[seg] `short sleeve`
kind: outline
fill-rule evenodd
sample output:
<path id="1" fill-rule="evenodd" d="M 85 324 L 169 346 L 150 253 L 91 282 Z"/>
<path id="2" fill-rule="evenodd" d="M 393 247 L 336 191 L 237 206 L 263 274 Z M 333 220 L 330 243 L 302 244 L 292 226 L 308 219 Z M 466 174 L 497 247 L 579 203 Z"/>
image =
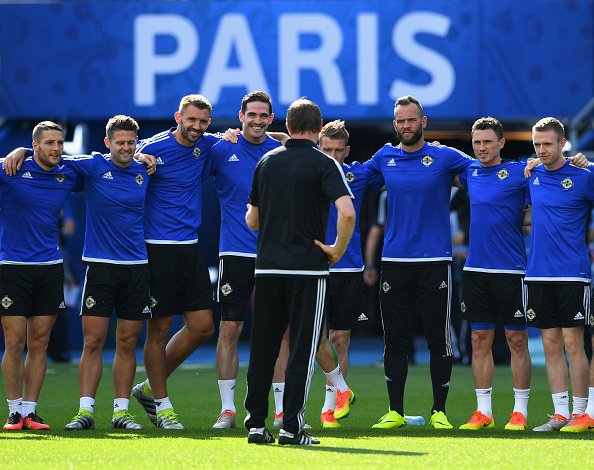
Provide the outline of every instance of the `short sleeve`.
<path id="1" fill-rule="evenodd" d="M 93 172 L 95 160 L 95 154 L 91 155 L 85 155 L 67 156 L 63 156 L 61 162 L 65 165 L 84 177 L 90 177 Z"/>

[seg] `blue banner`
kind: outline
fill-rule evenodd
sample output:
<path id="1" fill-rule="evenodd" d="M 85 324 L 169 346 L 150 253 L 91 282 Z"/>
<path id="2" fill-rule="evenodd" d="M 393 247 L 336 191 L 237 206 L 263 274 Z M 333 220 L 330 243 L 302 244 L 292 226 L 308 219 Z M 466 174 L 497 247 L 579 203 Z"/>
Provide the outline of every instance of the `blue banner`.
<path id="1" fill-rule="evenodd" d="M 371 1 L 154 1 L 64 2 L 41 4 L 0 4 L 0 117 L 12 119 L 54 116 L 65 119 L 103 119 L 116 114 L 129 114 L 138 119 L 171 119 L 182 96 L 192 93 L 203 93 L 214 105 L 213 119 L 236 118 L 243 95 L 251 90 L 266 90 L 272 97 L 277 117 L 284 117 L 287 104 L 304 95 L 320 105 L 324 117 L 364 120 L 392 118 L 395 98 L 409 93 L 419 99 L 432 119 L 470 119 L 490 114 L 501 119 L 534 119 L 549 115 L 564 118 L 575 116 L 594 94 L 594 1 Z"/>

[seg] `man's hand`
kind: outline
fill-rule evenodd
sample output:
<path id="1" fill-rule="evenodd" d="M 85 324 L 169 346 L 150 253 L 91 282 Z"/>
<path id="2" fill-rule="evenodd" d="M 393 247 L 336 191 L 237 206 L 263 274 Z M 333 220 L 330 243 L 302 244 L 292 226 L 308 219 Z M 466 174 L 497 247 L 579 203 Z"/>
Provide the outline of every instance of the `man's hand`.
<path id="1" fill-rule="evenodd" d="M 579 153 L 574 156 L 569 157 L 569 159 L 573 165 L 579 168 L 586 168 L 588 167 L 590 163 L 586 156 L 583 153 Z"/>
<path id="2" fill-rule="evenodd" d="M 268 136 L 275 139 L 279 141 L 284 145 L 287 139 L 288 140 L 289 139 L 289 135 L 283 132 L 267 132 Z"/>
<path id="3" fill-rule="evenodd" d="M 538 158 L 529 158 L 527 162 L 527 164 L 524 170 L 524 175 L 526 179 L 530 178 L 531 176 L 531 170 L 537 166 L 541 164 L 541 160 Z"/>
<path id="4" fill-rule="evenodd" d="M 247 224 L 251 231 L 255 231 L 259 229 L 259 208 L 248 203 L 247 206 L 247 210 L 245 218 Z"/>
<path id="5" fill-rule="evenodd" d="M 6 174 L 10 176 L 14 176 L 20 168 L 25 158 L 26 150 L 23 146 L 14 150 L 8 155 L 6 157 L 3 163 L 3 168 Z"/>
<path id="6" fill-rule="evenodd" d="M 369 286 L 374 286 L 376 282 L 377 282 L 379 277 L 377 268 L 373 266 L 369 267 L 366 266 L 364 271 L 363 274 L 364 282 Z"/>
<path id="7" fill-rule="evenodd" d="M 229 142 L 236 144 L 238 141 L 238 135 L 240 134 L 241 130 L 238 128 L 233 129 L 229 128 L 230 129 L 227 129 L 223 135 L 222 139 Z"/>
<path id="8" fill-rule="evenodd" d="M 134 157 L 137 161 L 146 165 L 147 169 L 147 174 L 150 175 L 154 174 L 156 170 L 156 160 L 154 156 L 149 154 L 138 153 L 134 155 Z"/>
<path id="9" fill-rule="evenodd" d="M 344 252 L 339 252 L 335 245 L 326 245 L 316 239 L 314 243 L 322 249 L 325 253 L 327 257 L 329 266 L 331 266 L 340 260 Z"/>

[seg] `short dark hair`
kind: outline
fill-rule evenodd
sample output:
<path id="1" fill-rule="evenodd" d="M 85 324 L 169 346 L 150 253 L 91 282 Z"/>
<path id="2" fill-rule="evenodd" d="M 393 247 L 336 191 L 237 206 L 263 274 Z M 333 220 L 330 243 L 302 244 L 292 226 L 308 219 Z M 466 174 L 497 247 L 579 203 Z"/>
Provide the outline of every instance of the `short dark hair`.
<path id="1" fill-rule="evenodd" d="M 495 133 L 499 141 L 503 138 L 503 126 L 501 122 L 495 118 L 488 116 L 490 117 L 484 117 L 476 120 L 472 127 L 471 132 L 472 134 L 476 130 L 485 130 L 492 129 Z"/>
<path id="2" fill-rule="evenodd" d="M 418 108 L 420 116 L 420 117 L 424 117 L 423 108 L 419 101 L 410 95 L 406 95 L 408 96 L 401 97 L 396 100 L 394 108 L 394 114 L 397 106 L 406 106 L 410 104 L 415 104 Z"/>
<path id="3" fill-rule="evenodd" d="M 557 137 L 558 142 L 565 138 L 565 130 L 563 124 L 557 119 L 553 117 L 547 117 L 540 120 L 533 126 L 532 130 L 533 132 L 537 131 L 542 132 L 550 130 L 554 131 Z"/>
<path id="4" fill-rule="evenodd" d="M 271 114 L 273 113 L 271 100 L 268 94 L 262 91 L 254 91 L 245 95 L 242 100 L 241 111 L 244 115 L 247 108 L 248 103 L 253 102 L 260 102 L 268 104 L 269 108 L 269 113 Z"/>
<path id="5" fill-rule="evenodd" d="M 345 122 L 342 120 L 335 120 L 325 124 L 322 129 L 319 135 L 319 143 L 321 143 L 323 137 L 336 140 L 345 140 L 345 146 L 348 145 L 349 134 L 345 126 Z"/>
<path id="6" fill-rule="evenodd" d="M 112 138 L 114 132 L 120 130 L 129 131 L 133 131 L 138 135 L 139 126 L 137 122 L 132 117 L 123 115 L 117 115 L 111 118 L 110 118 L 106 126 L 106 135 L 108 139 Z"/>
<path id="7" fill-rule="evenodd" d="M 209 114 L 212 114 L 212 106 L 210 102 L 203 96 L 199 94 L 190 94 L 192 95 L 187 95 L 182 98 L 178 110 L 180 114 L 183 114 L 185 110 L 189 105 L 193 105 L 199 109 L 207 109 L 209 112 Z"/>
<path id="8" fill-rule="evenodd" d="M 308 132 L 317 133 L 319 132 L 322 117 L 320 109 L 316 104 L 309 100 L 304 98 L 300 98 L 292 103 L 287 111 L 286 122 L 289 127 L 292 134 L 300 134 Z"/>
<path id="9" fill-rule="evenodd" d="M 32 132 L 32 137 L 35 142 L 39 142 L 44 131 L 53 130 L 60 131 L 63 135 L 63 130 L 61 126 L 51 121 L 42 121 L 35 126 Z"/>

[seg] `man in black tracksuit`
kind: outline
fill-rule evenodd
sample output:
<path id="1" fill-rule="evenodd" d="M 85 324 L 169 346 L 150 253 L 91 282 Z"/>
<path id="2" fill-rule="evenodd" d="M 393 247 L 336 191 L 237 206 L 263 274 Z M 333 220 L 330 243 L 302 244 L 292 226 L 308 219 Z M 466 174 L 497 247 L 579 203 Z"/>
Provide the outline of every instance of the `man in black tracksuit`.
<path id="1" fill-rule="evenodd" d="M 341 169 L 336 161 L 317 150 L 318 135 L 323 124 L 318 106 L 305 98 L 294 102 L 287 111 L 286 124 L 291 137 L 284 145 L 264 155 L 255 169 L 246 221 L 251 230 L 259 229 L 255 274 L 256 284 L 249 367 L 247 375 L 248 388 L 245 404 L 248 415 L 244 424 L 249 431 L 248 443 L 270 443 L 275 441 L 265 425 L 265 420 L 268 414 L 268 400 L 274 366 L 285 329 L 290 326 L 290 353 L 286 372 L 284 402 L 284 426 L 279 435 L 279 444 L 319 444 L 317 440 L 302 431 L 306 401 L 310 386 L 323 318 L 326 280 L 329 274 L 329 266 L 339 260 L 346 248 L 353 230 L 356 214 L 351 200 L 352 196 Z M 337 238 L 334 245 L 324 245 L 330 200 L 338 209 Z"/>

